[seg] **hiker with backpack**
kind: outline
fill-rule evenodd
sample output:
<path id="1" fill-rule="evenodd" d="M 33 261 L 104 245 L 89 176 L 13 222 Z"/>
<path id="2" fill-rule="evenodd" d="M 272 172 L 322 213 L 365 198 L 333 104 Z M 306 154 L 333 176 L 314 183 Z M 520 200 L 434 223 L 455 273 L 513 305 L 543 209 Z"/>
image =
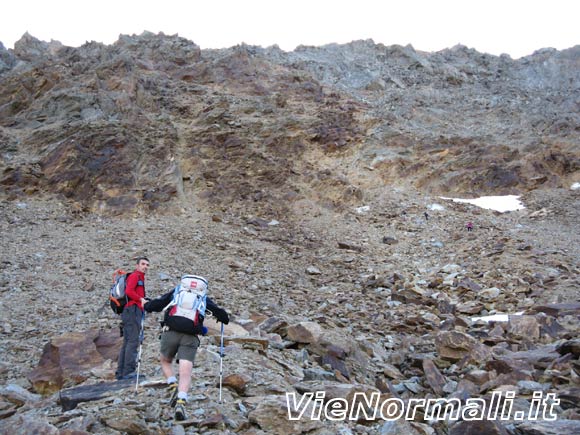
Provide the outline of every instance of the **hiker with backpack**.
<path id="1" fill-rule="evenodd" d="M 116 375 L 116 379 L 133 379 L 137 377 L 137 367 L 138 351 L 139 345 L 142 340 L 144 315 L 144 306 L 147 301 L 145 297 L 145 275 L 150 265 L 148 258 L 144 257 L 138 257 L 136 261 L 136 268 L 132 273 L 125 275 L 125 299 L 121 308 L 121 333 L 123 337 L 123 343 L 119 354 Z"/>
<path id="2" fill-rule="evenodd" d="M 144 308 L 148 312 L 165 312 L 162 328 L 160 351 L 160 363 L 171 395 L 170 406 L 175 408 L 175 420 L 186 420 L 185 406 L 187 404 L 193 366 L 197 350 L 200 344 L 199 335 L 203 335 L 207 330 L 203 325 L 207 309 L 221 324 L 229 324 L 229 318 L 228 313 L 213 302 L 207 295 L 208 282 L 205 278 L 194 275 L 184 275 L 176 287 L 163 295 L 146 303 Z M 174 374 L 172 363 L 177 356 L 179 371 L 179 381 Z"/>

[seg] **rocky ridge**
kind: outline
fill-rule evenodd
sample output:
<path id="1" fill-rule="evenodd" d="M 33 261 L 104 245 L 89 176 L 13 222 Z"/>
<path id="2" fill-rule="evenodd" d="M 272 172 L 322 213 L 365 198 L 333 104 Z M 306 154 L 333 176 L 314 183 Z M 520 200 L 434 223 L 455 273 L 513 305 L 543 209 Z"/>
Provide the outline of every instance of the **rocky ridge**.
<path id="1" fill-rule="evenodd" d="M 0 233 L 5 254 L 1 264 L 1 345 L 0 433 L 24 427 L 39 433 L 281 433 L 458 434 L 470 432 L 523 434 L 578 433 L 578 299 L 578 191 L 566 188 L 577 179 L 577 49 L 560 52 L 545 50 L 518 61 L 479 54 L 462 46 L 433 54 L 416 52 L 410 47 L 384 47 L 365 40 L 344 46 L 302 47 L 291 53 L 245 46 L 208 52 L 181 38 L 146 34 L 121 38 L 111 47 L 91 43 L 77 49 L 24 37 L 13 51 L 0 49 L 3 196 L 0 205 Z M 217 403 L 217 328 L 204 338 L 195 368 L 190 421 L 175 426 L 159 384 L 157 318 L 147 318 L 142 371 L 149 377 L 135 395 L 132 386 L 68 410 L 65 399 L 71 387 L 95 384 L 113 377 L 118 321 L 104 304 L 110 273 L 140 254 L 147 254 L 154 264 L 147 282 L 151 297 L 168 290 L 182 273 L 194 271 L 210 278 L 212 296 L 234 315 L 226 330 L 224 404 Z M 557 394 L 556 421 L 432 422 L 419 412 L 413 421 L 360 418 L 355 422 L 288 420 L 284 393 L 324 391 L 327 398 L 353 398 L 356 392 L 405 401 L 420 398 L 491 398 L 492 391 L 515 391 L 515 409 L 528 411 L 534 391 Z M 442 200 L 437 193 L 524 193 L 525 210 L 502 214 Z M 472 318 L 497 313 L 510 313 L 509 321 L 481 322 Z M 476 223 L 473 233 L 463 230 L 468 219 Z"/>

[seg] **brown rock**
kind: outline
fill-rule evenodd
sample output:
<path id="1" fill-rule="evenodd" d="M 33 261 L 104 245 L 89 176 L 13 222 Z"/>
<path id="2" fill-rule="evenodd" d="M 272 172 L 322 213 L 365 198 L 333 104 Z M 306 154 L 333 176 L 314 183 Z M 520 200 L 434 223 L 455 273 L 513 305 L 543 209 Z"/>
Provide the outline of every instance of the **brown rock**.
<path id="1" fill-rule="evenodd" d="M 333 353 L 329 352 L 322 356 L 320 363 L 322 366 L 329 365 L 333 371 L 337 371 L 346 378 L 350 378 L 350 374 L 348 369 L 344 361 L 333 354 Z"/>
<path id="2" fill-rule="evenodd" d="M 529 381 L 534 380 L 532 376 L 524 372 L 514 371 L 508 374 L 502 374 L 497 377 L 492 379 L 485 383 L 480 387 L 480 392 L 485 392 L 491 390 L 499 389 L 503 386 L 506 385 L 510 386 L 505 390 L 508 391 L 517 390 L 513 385 L 518 381 Z"/>
<path id="3" fill-rule="evenodd" d="M 320 325 L 314 322 L 301 322 L 297 324 L 289 326 L 287 329 L 287 338 L 292 341 L 300 343 L 305 343 L 307 344 L 316 342 L 320 337 L 322 333 L 322 329 Z"/>
<path id="4" fill-rule="evenodd" d="M 403 374 L 396 367 L 392 365 L 387 363 L 383 363 L 383 374 L 388 377 L 392 379 L 403 379 L 405 378 Z"/>
<path id="5" fill-rule="evenodd" d="M 453 425 L 450 430 L 449 435 L 507 435 L 508 433 L 504 427 L 498 421 L 490 420 L 483 420 L 479 421 L 462 421 Z"/>
<path id="6" fill-rule="evenodd" d="M 59 431 L 59 435 L 89 435 L 92 433 L 83 430 L 65 429 Z"/>
<path id="7" fill-rule="evenodd" d="M 80 332 L 68 333 L 52 339 L 45 346 L 38 366 L 28 376 L 34 390 L 42 394 L 51 394 L 61 389 L 63 385 L 73 385 L 83 381 L 88 378 L 90 369 L 100 366 L 105 362 L 105 356 L 112 358 L 121 342 L 113 340 L 110 336 L 113 332 L 104 333 L 88 331 L 89 332 Z M 102 355 L 97 346 L 100 341 Z M 101 337 L 103 333 L 108 337 Z"/>
<path id="8" fill-rule="evenodd" d="M 468 302 L 457 304 L 456 309 L 458 312 L 466 314 L 478 314 L 483 308 L 484 307 L 482 303 L 474 301 L 468 301 Z"/>
<path id="9" fill-rule="evenodd" d="M 34 403 L 40 400 L 41 396 L 36 394 L 31 393 L 18 385 L 12 384 L 8 385 L 0 388 L 0 397 L 13 404 L 17 406 L 21 406 L 27 403 Z"/>
<path id="10" fill-rule="evenodd" d="M 568 315 L 580 315 L 580 301 L 575 303 L 562 303 L 542 305 L 534 306 L 527 311 L 531 314 L 542 312 L 550 316 L 555 317 L 560 317 Z"/>
<path id="11" fill-rule="evenodd" d="M 446 380 L 435 365 L 432 360 L 428 359 L 423 359 L 423 369 L 427 382 L 431 388 L 437 395 L 441 396 L 443 393 L 443 388 L 446 384 Z"/>
<path id="12" fill-rule="evenodd" d="M 229 388 L 233 390 L 240 395 L 244 394 L 246 390 L 248 380 L 244 376 L 237 374 L 231 374 L 223 378 L 223 386 Z"/>
<path id="13" fill-rule="evenodd" d="M 358 246 L 348 242 L 338 242 L 338 248 L 341 249 L 350 250 L 360 252 L 362 252 L 362 247 Z"/>
<path id="14" fill-rule="evenodd" d="M 489 381 L 492 377 L 490 373 L 490 372 L 484 370 L 476 369 L 475 369 L 470 371 L 466 374 L 464 379 L 468 380 L 474 383 L 475 384 L 480 386 Z"/>
<path id="15" fill-rule="evenodd" d="M 269 340 L 264 338 L 256 337 L 224 337 L 224 345 L 227 345 L 231 343 L 238 343 L 244 346 L 253 348 L 257 348 L 265 350 L 269 347 Z M 214 336 L 213 339 L 215 344 L 220 344 L 221 340 L 219 336 Z"/>
<path id="16" fill-rule="evenodd" d="M 557 420 L 553 421 L 526 421 L 518 425 L 517 428 L 518 432 L 522 435 L 580 435 L 580 420 Z"/>
<path id="17" fill-rule="evenodd" d="M 4 435 L 19 434 L 51 435 L 59 435 L 59 429 L 48 422 L 44 417 L 33 414 L 18 414 L 0 421 L 0 434 Z"/>
<path id="18" fill-rule="evenodd" d="M 230 321 L 230 323 L 224 326 L 224 336 L 235 337 L 248 336 L 250 333 L 242 326 L 234 322 Z M 213 336 L 221 336 L 221 324 L 213 322 L 205 322 L 204 324 L 208 329 L 208 335 Z"/>
<path id="19" fill-rule="evenodd" d="M 472 382 L 466 379 L 462 379 L 458 384 L 455 391 L 451 394 L 450 398 L 457 398 L 461 400 L 465 400 L 469 398 L 479 394 L 479 387 Z"/>
<path id="20" fill-rule="evenodd" d="M 556 350 L 554 345 L 545 345 L 531 350 L 514 352 L 509 354 L 509 358 L 516 360 L 527 362 L 537 368 L 545 369 L 555 360 L 560 356 Z"/>
<path id="21" fill-rule="evenodd" d="M 564 390 L 558 392 L 558 397 L 560 400 L 560 406 L 564 409 L 576 408 L 580 402 L 580 387 L 573 387 L 568 389 Z"/>
<path id="22" fill-rule="evenodd" d="M 464 278 L 458 283 L 457 288 L 457 289 L 461 289 L 468 290 L 472 292 L 477 292 L 481 290 L 482 286 L 480 285 L 468 278 Z"/>
<path id="23" fill-rule="evenodd" d="M 270 317 L 265 320 L 259 324 L 259 328 L 264 331 L 268 333 L 278 333 L 289 324 L 283 319 L 278 317 Z"/>
<path id="24" fill-rule="evenodd" d="M 523 337 L 533 340 L 537 340 L 540 335 L 540 326 L 535 317 L 531 316 L 521 315 L 523 316 L 510 315 L 507 327 L 507 332 L 511 334 L 516 336 Z"/>
<path id="25" fill-rule="evenodd" d="M 225 423 L 224 415 L 219 413 L 211 416 L 202 420 L 199 424 L 199 428 L 216 428 L 221 425 L 222 427 Z"/>
<path id="26" fill-rule="evenodd" d="M 126 433 L 130 435 L 140 435 L 149 433 L 146 423 L 135 409 L 122 408 L 120 409 L 113 409 L 106 412 L 101 415 L 101 421 L 107 426 L 117 431 Z"/>
<path id="27" fill-rule="evenodd" d="M 307 405 L 302 418 L 298 420 L 289 420 L 288 407 L 286 396 L 271 395 L 257 398 L 257 405 L 255 409 L 248 413 L 248 418 L 251 423 L 258 425 L 264 432 L 279 435 L 296 435 L 308 432 L 321 427 L 323 422 L 309 418 L 314 413 L 312 401 Z M 296 403 L 300 403 L 301 398 L 298 394 L 296 398 Z"/>
<path id="28" fill-rule="evenodd" d="M 566 341 L 557 346 L 556 350 L 559 354 L 564 355 L 570 353 L 576 357 L 580 357 L 580 339 L 576 338 L 571 340 Z"/>
<path id="29" fill-rule="evenodd" d="M 456 331 L 446 331 L 438 334 L 435 340 L 435 344 L 440 358 L 454 361 L 458 361 L 465 358 L 469 361 L 477 363 L 485 362 L 491 358 L 491 353 L 490 349 L 480 343 L 479 341 L 467 334 Z"/>
<path id="30" fill-rule="evenodd" d="M 530 374 L 533 372 L 533 365 L 528 362 L 524 360 L 513 359 L 506 356 L 493 360 L 487 362 L 485 366 L 486 370 L 493 370 L 499 374 L 507 374 L 511 373 L 515 371 L 519 371 Z"/>

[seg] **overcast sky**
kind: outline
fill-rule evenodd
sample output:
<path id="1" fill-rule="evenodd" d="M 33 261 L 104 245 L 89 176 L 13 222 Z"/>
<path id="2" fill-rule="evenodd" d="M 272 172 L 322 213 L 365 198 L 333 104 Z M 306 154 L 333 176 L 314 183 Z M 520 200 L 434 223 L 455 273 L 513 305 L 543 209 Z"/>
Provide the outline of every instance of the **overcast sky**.
<path id="1" fill-rule="evenodd" d="M 574 0 L 362 0 L 202 0 L 157 0 L 108 0 L 88 1 L 76 0 L 7 0 L 0 8 L 3 17 L 0 29 L 0 41 L 9 49 L 26 32 L 44 41 L 57 40 L 68 46 L 78 46 L 88 41 L 96 41 L 110 44 L 118 39 L 119 34 L 140 34 L 145 30 L 179 35 L 191 40 L 203 48 L 223 48 L 243 43 L 265 47 L 275 44 L 288 52 L 298 45 L 319 45 L 371 38 L 377 43 L 406 45 L 411 43 L 416 50 L 437 51 L 460 43 L 478 51 L 498 55 L 506 52 L 514 58 L 528 55 L 541 48 L 548 47 L 563 49 L 580 44 L 580 0 Z"/>

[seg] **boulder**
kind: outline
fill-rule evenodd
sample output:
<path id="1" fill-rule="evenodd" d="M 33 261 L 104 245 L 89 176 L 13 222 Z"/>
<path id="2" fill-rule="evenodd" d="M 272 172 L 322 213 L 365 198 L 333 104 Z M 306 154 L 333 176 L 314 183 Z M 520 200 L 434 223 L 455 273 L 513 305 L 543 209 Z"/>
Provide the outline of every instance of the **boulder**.
<path id="1" fill-rule="evenodd" d="M 491 350 L 477 340 L 469 335 L 458 331 L 446 331 L 437 335 L 435 342 L 436 347 L 440 358 L 452 361 L 458 361 L 464 359 L 477 363 L 485 362 L 491 358 Z"/>
<path id="2" fill-rule="evenodd" d="M 91 370 L 104 364 L 107 359 L 115 358 L 119 351 L 121 342 L 117 329 L 107 331 L 92 331 L 67 333 L 51 339 L 45 346 L 38 366 L 29 373 L 28 377 L 35 391 L 42 394 L 50 394 L 56 392 L 66 385 L 70 386 L 80 383 L 88 378 Z"/>
<path id="3" fill-rule="evenodd" d="M 239 374 L 231 374 L 223 377 L 223 386 L 231 389 L 237 393 L 237 394 L 242 395 L 245 393 L 248 381 L 247 378 Z"/>
<path id="4" fill-rule="evenodd" d="M 103 412 L 101 416 L 101 420 L 106 426 L 119 432 L 125 433 L 132 435 L 152 434 L 154 432 L 149 430 L 146 422 L 145 421 L 136 410 L 121 407 L 119 408 L 113 408 Z"/>
<path id="5" fill-rule="evenodd" d="M 250 422 L 260 427 L 264 432 L 276 435 L 296 435 L 308 432 L 322 427 L 321 421 L 310 418 L 313 412 L 313 406 L 312 402 L 307 405 L 302 418 L 298 420 L 290 420 L 288 417 L 288 404 L 286 396 L 278 395 L 258 397 L 259 401 L 255 409 L 249 412 L 248 417 Z M 296 402 L 300 403 L 301 397 L 296 397 Z"/>
<path id="6" fill-rule="evenodd" d="M 520 316 L 516 315 L 510 315 L 507 327 L 507 332 L 515 336 L 523 337 L 534 340 L 538 339 L 540 335 L 540 326 L 538 322 L 534 316 L 528 316 L 524 315 Z"/>
<path id="7" fill-rule="evenodd" d="M 314 322 L 307 321 L 305 322 L 301 322 L 297 324 L 289 326 L 287 329 L 287 338 L 290 340 L 295 342 L 308 344 L 316 342 L 321 336 L 323 331 L 319 324 Z"/>

